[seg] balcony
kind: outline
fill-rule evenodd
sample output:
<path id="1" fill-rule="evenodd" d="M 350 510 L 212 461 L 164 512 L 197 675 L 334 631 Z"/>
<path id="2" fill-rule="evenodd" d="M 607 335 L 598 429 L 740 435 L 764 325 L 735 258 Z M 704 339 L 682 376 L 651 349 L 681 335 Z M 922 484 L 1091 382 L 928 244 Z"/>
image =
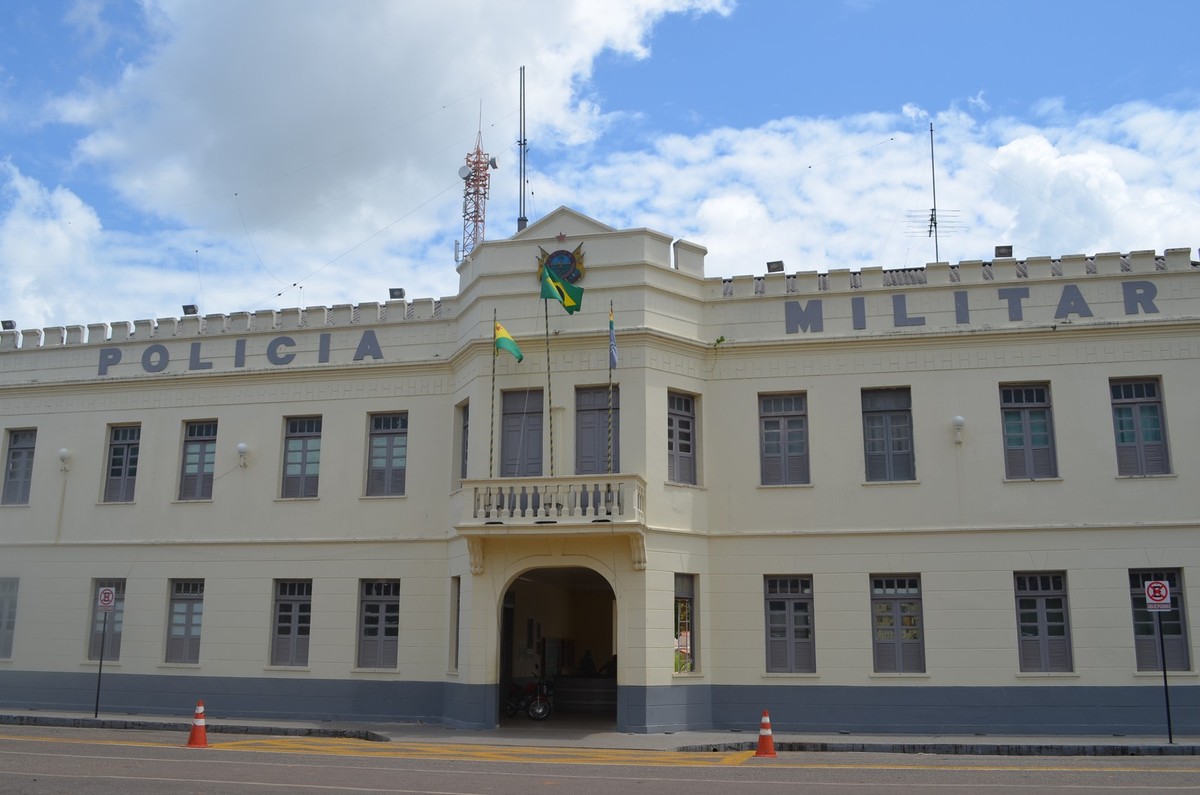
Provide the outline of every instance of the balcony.
<path id="1" fill-rule="evenodd" d="M 644 532 L 646 487 L 644 480 L 635 475 L 613 474 L 522 478 L 497 478 L 485 480 L 463 480 L 459 498 L 461 506 L 456 531 L 469 541 L 472 571 L 478 574 L 483 572 L 483 542 L 488 536 L 573 537 L 619 534 L 629 536 L 635 569 L 645 568 Z"/>
<path id="2" fill-rule="evenodd" d="M 586 475 L 548 478 L 501 478 L 483 481 L 463 481 L 462 488 L 468 499 L 463 524 L 537 524 L 610 522 L 644 524 L 645 483 L 640 477 L 627 475 Z"/>

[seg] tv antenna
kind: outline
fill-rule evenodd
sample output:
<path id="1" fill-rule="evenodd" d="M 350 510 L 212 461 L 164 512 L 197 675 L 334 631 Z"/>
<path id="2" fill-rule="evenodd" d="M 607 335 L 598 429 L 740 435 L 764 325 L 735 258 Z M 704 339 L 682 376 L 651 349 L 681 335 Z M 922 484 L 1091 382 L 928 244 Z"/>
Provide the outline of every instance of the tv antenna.
<path id="1" fill-rule="evenodd" d="M 926 216 L 925 211 L 909 211 L 907 214 L 908 236 L 922 235 L 933 239 L 935 246 L 935 262 L 940 262 L 939 231 L 949 234 L 965 229 L 959 218 L 960 210 L 944 210 L 939 217 L 936 195 L 936 172 L 934 150 L 934 124 L 930 122 L 930 151 L 931 167 L 932 207 Z"/>
<path id="2" fill-rule="evenodd" d="M 482 104 L 481 102 L 480 115 L 480 124 L 474 151 L 467 154 L 464 165 L 459 168 L 458 175 L 464 182 L 462 258 L 468 257 L 479 243 L 483 242 L 485 233 L 486 202 L 489 194 L 490 180 L 489 170 L 498 168 L 497 160 L 482 150 Z"/>

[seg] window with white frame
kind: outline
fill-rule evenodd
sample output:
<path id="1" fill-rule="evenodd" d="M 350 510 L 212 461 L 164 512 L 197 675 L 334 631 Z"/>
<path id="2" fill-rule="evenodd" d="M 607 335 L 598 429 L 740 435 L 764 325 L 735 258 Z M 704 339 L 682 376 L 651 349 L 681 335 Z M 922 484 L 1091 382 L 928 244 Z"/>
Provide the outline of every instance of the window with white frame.
<path id="1" fill-rule="evenodd" d="M 760 461 L 761 485 L 808 484 L 810 480 L 807 410 L 807 399 L 804 393 L 759 395 Z"/>
<path id="2" fill-rule="evenodd" d="M 102 579 L 94 580 L 92 589 L 93 599 L 92 622 L 88 654 L 88 660 L 100 660 L 103 648 L 103 660 L 108 661 L 119 660 L 120 656 L 126 583 L 125 579 Z M 98 595 L 101 588 L 112 588 L 115 594 L 115 599 L 111 611 L 100 611 Z"/>
<path id="3" fill-rule="evenodd" d="M 271 653 L 271 666 L 304 666 L 308 665 L 311 622 L 312 598 L 312 580 L 275 580 L 274 618 Z"/>
<path id="4" fill-rule="evenodd" d="M 1049 384 L 1012 384 L 1000 386 L 1002 421 L 1004 438 L 1005 478 L 1010 479 L 1044 479 L 1057 477 L 1057 471 Z"/>
<path id="5" fill-rule="evenodd" d="M 367 486 L 366 496 L 401 496 L 405 494 L 408 440 L 408 416 L 406 412 L 370 415 Z"/>
<path id="6" fill-rule="evenodd" d="M 1018 634 L 1018 649 L 1020 670 L 1024 672 L 1068 672 L 1073 670 L 1065 572 L 1016 572 L 1014 576 Z"/>
<path id="7" fill-rule="evenodd" d="M 1160 384 L 1157 379 L 1148 378 L 1129 380 L 1110 380 L 1110 386 L 1118 469 L 1118 476 L 1143 476 L 1170 473 L 1165 423 L 1165 416 Z"/>
<path id="8" fill-rule="evenodd" d="M 674 596 L 674 673 L 686 673 L 698 670 L 698 652 L 696 616 L 696 575 L 676 573 L 675 577 Z"/>
<path id="9" fill-rule="evenodd" d="M 358 668 L 377 668 L 396 669 L 398 658 L 400 580 L 361 580 L 360 585 L 360 596 L 357 664 Z"/>
<path id="10" fill-rule="evenodd" d="M 878 673 L 916 673 L 925 671 L 924 644 L 920 579 L 917 575 L 870 575 L 874 662 L 874 670 Z"/>
<path id="11" fill-rule="evenodd" d="M 314 498 L 318 497 L 322 424 L 322 417 L 292 417 L 286 420 L 286 428 L 284 450 L 284 469 L 281 496 L 285 498 Z"/>
<path id="12" fill-rule="evenodd" d="M 695 397 L 677 392 L 668 392 L 667 434 L 668 450 L 668 481 L 677 483 L 696 484 L 696 424 Z"/>
<path id="13" fill-rule="evenodd" d="M 194 421 L 185 423 L 179 498 L 184 501 L 208 500 L 212 498 L 217 430 L 217 421 Z"/>
<path id="14" fill-rule="evenodd" d="M 807 673 L 815 672 L 815 646 L 813 616 L 813 581 L 810 575 L 796 576 L 768 576 L 764 577 L 766 622 L 766 671 L 771 672 L 784 672 Z"/>
<path id="15" fill-rule="evenodd" d="M 0 577 L 0 659 L 11 659 L 13 650 L 16 622 L 17 600 L 19 585 L 19 578 L 11 577 Z"/>
<path id="16" fill-rule="evenodd" d="M 132 502 L 134 498 L 140 445 L 140 425 L 110 426 L 106 479 L 103 502 Z"/>
<path id="17" fill-rule="evenodd" d="M 33 470 L 34 451 L 36 439 L 36 429 L 10 430 L 8 434 L 4 474 L 3 492 L 0 496 L 0 504 L 9 505 L 25 505 L 29 503 Z"/>
<path id="18" fill-rule="evenodd" d="M 884 389 L 864 389 L 861 396 L 864 430 L 864 444 L 867 482 L 915 480 L 915 457 L 913 437 L 911 392 L 908 388 L 888 388 Z"/>
<path id="19" fill-rule="evenodd" d="M 1129 570 L 1130 597 L 1133 615 L 1134 643 L 1137 671 L 1163 671 L 1162 659 L 1165 654 L 1166 671 L 1190 671 L 1190 656 L 1186 625 L 1185 607 L 1183 601 L 1182 577 L 1180 569 L 1162 569 L 1158 570 Z M 1147 609 L 1145 586 L 1154 580 L 1167 583 L 1171 601 L 1171 610 L 1153 611 Z M 1160 626 L 1161 630 L 1161 651 L 1160 646 Z"/>
<path id="20" fill-rule="evenodd" d="M 169 624 L 165 661 L 169 663 L 184 663 L 195 664 L 199 661 L 205 580 L 170 580 Z"/>

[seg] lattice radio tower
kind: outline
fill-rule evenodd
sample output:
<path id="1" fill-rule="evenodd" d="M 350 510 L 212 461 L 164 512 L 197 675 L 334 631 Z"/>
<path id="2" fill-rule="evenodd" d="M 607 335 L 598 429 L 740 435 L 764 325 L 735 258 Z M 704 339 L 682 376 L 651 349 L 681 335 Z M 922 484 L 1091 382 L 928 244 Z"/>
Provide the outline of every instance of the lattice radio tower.
<path id="1" fill-rule="evenodd" d="M 489 169 L 498 168 L 497 161 L 482 150 L 482 133 L 480 128 L 474 150 L 466 156 L 465 163 L 459 170 L 459 176 L 464 180 L 462 258 L 466 258 L 471 254 L 476 246 L 484 240 L 485 232 L 486 204 L 489 193 L 490 179 Z"/>

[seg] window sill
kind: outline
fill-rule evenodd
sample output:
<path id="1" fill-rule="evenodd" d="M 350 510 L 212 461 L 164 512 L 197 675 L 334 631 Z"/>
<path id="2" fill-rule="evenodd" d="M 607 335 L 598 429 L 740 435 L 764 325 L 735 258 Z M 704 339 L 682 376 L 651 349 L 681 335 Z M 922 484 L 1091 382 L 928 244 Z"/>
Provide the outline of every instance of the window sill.
<path id="1" fill-rule="evenodd" d="M 319 501 L 320 497 L 297 497 L 293 498 L 281 497 L 273 498 L 274 503 L 285 503 L 308 502 L 312 502 Z"/>
<path id="2" fill-rule="evenodd" d="M 704 672 L 691 671 L 689 672 L 672 672 L 672 679 L 700 679 L 704 678 Z"/>
<path id="3" fill-rule="evenodd" d="M 99 668 L 100 664 L 100 660 L 84 660 L 79 663 L 80 667 L 89 668 Z M 106 669 L 110 667 L 120 667 L 121 664 L 119 659 L 116 660 L 104 659 L 103 664 Z"/>
<path id="4" fill-rule="evenodd" d="M 1061 483 L 1065 481 L 1060 477 L 1053 477 L 1051 478 L 1005 478 L 1002 482 L 1005 484 L 1033 484 L 1056 483 Z"/>
<path id="5" fill-rule="evenodd" d="M 670 487 L 675 487 L 685 489 L 704 491 L 706 489 L 702 486 L 697 484 L 692 484 L 672 481 L 664 481 L 664 485 Z"/>
<path id="6" fill-rule="evenodd" d="M 158 668 L 163 669 L 197 669 L 201 668 L 200 663 L 165 662 L 157 665 Z"/>
<path id="7" fill-rule="evenodd" d="M 398 673 L 398 669 L 394 668 L 364 668 L 356 667 L 351 669 L 351 674 L 367 674 L 390 675 L 395 675 Z"/>
<path id="8" fill-rule="evenodd" d="M 171 504 L 178 505 L 201 504 L 211 504 L 215 501 L 211 498 L 206 499 L 191 499 L 185 500 L 175 499 L 171 501 Z"/>
<path id="9" fill-rule="evenodd" d="M 363 495 L 359 497 L 360 501 L 396 500 L 401 499 L 406 499 L 408 495 L 404 494 L 398 495 Z M 307 498 L 311 500 L 316 498 Z"/>
<path id="10" fill-rule="evenodd" d="M 926 672 L 874 672 L 869 674 L 869 678 L 874 679 L 929 679 L 932 677 Z"/>
<path id="11" fill-rule="evenodd" d="M 1048 679 L 1052 680 L 1071 679 L 1080 679 L 1080 673 L 1073 671 L 1042 672 L 1030 671 L 1025 671 L 1014 674 L 1017 679 Z"/>
<path id="12" fill-rule="evenodd" d="M 810 489 L 814 488 L 814 484 L 810 482 L 808 483 L 782 484 L 758 484 L 757 488 L 761 490 L 796 489 Z"/>
<path id="13" fill-rule="evenodd" d="M 865 487 L 892 486 L 915 486 L 920 485 L 921 481 L 915 479 L 913 480 L 885 481 L 863 481 L 861 485 Z"/>
<path id="14" fill-rule="evenodd" d="M 311 668 L 307 666 L 268 665 L 263 668 L 263 672 L 288 672 L 307 673 L 311 672 Z"/>
<path id="15" fill-rule="evenodd" d="M 10 508 L 15 509 L 21 508 L 28 509 L 31 505 L 28 503 L 6 503 L 4 504 L 0 504 L 0 508 L 4 508 L 6 509 Z"/>
<path id="16" fill-rule="evenodd" d="M 1200 678 L 1200 672 L 1193 670 L 1167 670 L 1167 679 L 1180 678 Z M 1144 671 L 1140 670 L 1134 672 L 1134 678 L 1152 678 L 1161 681 L 1163 676 L 1162 671 L 1157 670 L 1153 671 Z"/>
<path id="17" fill-rule="evenodd" d="M 816 679 L 820 678 L 820 674 L 816 672 L 764 672 L 761 678 L 768 679 Z"/>
<path id="18" fill-rule="evenodd" d="M 1178 475 L 1174 473 L 1162 473 L 1158 474 L 1138 475 L 1117 475 L 1114 479 L 1118 481 L 1137 481 L 1159 479 L 1177 479 Z"/>
<path id="19" fill-rule="evenodd" d="M 135 506 L 137 501 L 131 500 L 129 501 L 99 501 L 94 504 L 98 507 L 117 506 Z"/>

